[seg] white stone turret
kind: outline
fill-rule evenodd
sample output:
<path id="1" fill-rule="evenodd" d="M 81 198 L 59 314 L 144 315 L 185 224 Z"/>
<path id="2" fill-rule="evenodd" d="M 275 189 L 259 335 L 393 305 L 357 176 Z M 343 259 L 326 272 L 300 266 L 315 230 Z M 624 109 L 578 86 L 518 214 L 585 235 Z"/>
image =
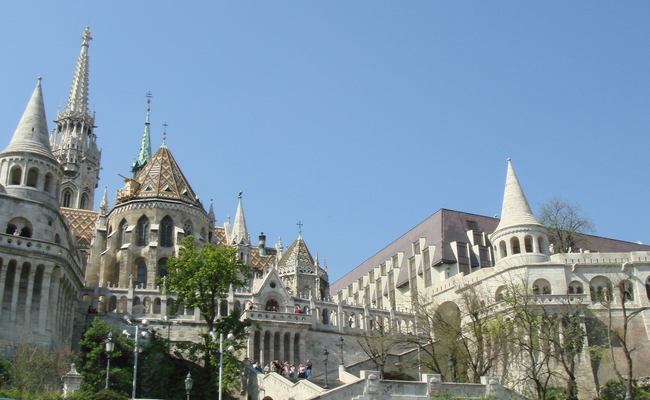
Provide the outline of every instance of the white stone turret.
<path id="1" fill-rule="evenodd" d="M 98 149 L 94 132 L 94 112 L 91 116 L 88 106 L 88 76 L 89 68 L 88 49 L 91 38 L 89 29 L 87 26 L 82 37 L 81 51 L 78 58 L 68 101 L 64 111 L 57 114 L 56 126 L 53 130 L 50 139 L 53 154 L 63 167 L 65 176 L 62 186 L 61 205 L 65 207 L 93 210 L 95 190 L 98 184 L 100 167 L 101 151 Z"/>
<path id="2" fill-rule="evenodd" d="M 509 159 L 508 160 L 508 168 L 500 223 L 490 236 L 490 240 L 494 248 L 497 266 L 507 261 L 510 265 L 517 265 L 541 263 L 550 261 L 547 230 L 534 216 L 531 210 Z"/>
<path id="3" fill-rule="evenodd" d="M 14 134 L 10 143 L 5 150 L 0 153 L 0 182 L 4 187 L 7 194 L 23 199 L 30 200 L 45 204 L 58 211 L 59 207 L 57 198 L 63 175 L 61 167 L 52 153 L 48 140 L 47 125 L 41 86 L 41 78 L 40 78 Z"/>

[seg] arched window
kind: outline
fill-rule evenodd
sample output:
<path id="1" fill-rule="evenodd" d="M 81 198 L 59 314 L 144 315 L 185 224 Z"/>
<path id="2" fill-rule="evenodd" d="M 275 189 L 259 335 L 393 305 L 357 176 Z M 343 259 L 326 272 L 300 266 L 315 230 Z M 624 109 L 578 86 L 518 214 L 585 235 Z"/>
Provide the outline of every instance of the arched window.
<path id="1" fill-rule="evenodd" d="M 21 183 L 22 174 L 22 170 L 20 166 L 13 166 L 11 170 L 11 177 L 10 184 L 13 185 L 20 185 Z"/>
<path id="2" fill-rule="evenodd" d="M 63 190 L 62 199 L 62 206 L 65 207 L 71 207 L 72 199 L 72 191 L 69 189 L 65 189 Z"/>
<path id="3" fill-rule="evenodd" d="M 123 246 L 125 243 L 126 230 L 128 226 L 127 222 L 124 218 L 120 223 L 119 228 L 119 247 Z"/>
<path id="4" fill-rule="evenodd" d="M 613 299 L 612 292 L 612 286 L 611 281 L 607 278 L 603 276 L 595 276 L 590 282 L 590 292 L 591 298 L 593 303 L 600 302 L 609 302 Z"/>
<path id="5" fill-rule="evenodd" d="M 60 244 L 61 241 L 60 236 L 58 233 L 56 234 L 55 235 L 55 239 L 54 237 L 55 244 Z"/>
<path id="6" fill-rule="evenodd" d="M 528 235 L 527 235 L 524 240 L 525 240 L 525 252 L 528 253 L 532 253 L 533 251 L 533 240 L 532 236 Z"/>
<path id="7" fill-rule="evenodd" d="M 500 254 L 500 258 L 505 258 L 507 255 L 507 251 L 505 241 L 502 240 L 499 244 Z"/>
<path id="8" fill-rule="evenodd" d="M 521 253 L 520 244 L 519 240 L 517 237 L 513 237 L 511 240 L 511 244 L 512 254 L 517 254 Z"/>
<path id="9" fill-rule="evenodd" d="M 34 167 L 33 167 L 28 171 L 27 182 L 27 186 L 34 187 L 36 187 L 38 179 L 38 169 Z"/>
<path id="10" fill-rule="evenodd" d="M 137 229 L 138 235 L 137 245 L 140 247 L 147 246 L 149 243 L 149 221 L 147 217 L 143 215 L 138 221 Z"/>
<path id="11" fill-rule="evenodd" d="M 172 239 L 173 235 L 173 221 L 169 216 L 165 216 L 161 222 L 159 229 L 160 239 L 159 245 L 162 247 L 172 247 L 173 243 Z"/>
<path id="12" fill-rule="evenodd" d="M 504 293 L 506 293 L 506 286 L 502 285 L 497 288 L 495 295 L 495 300 L 496 302 L 500 302 L 504 300 Z"/>
<path id="13" fill-rule="evenodd" d="M 578 281 L 572 281 L 569 286 L 568 290 L 570 295 L 571 294 L 582 294 L 584 293 L 584 289 L 582 283 Z"/>
<path id="14" fill-rule="evenodd" d="M 53 176 L 51 173 L 47 173 L 45 177 L 44 187 L 44 191 L 53 194 L 54 189 L 53 184 Z"/>
<path id="15" fill-rule="evenodd" d="M 192 225 L 188 220 L 184 225 L 184 238 L 193 234 L 193 229 Z"/>
<path id="16" fill-rule="evenodd" d="M 26 226 L 25 226 L 21 229 L 20 234 L 20 236 L 24 237 L 31 238 L 32 234 L 32 231 L 30 227 Z"/>
<path id="17" fill-rule="evenodd" d="M 545 279 L 539 279 L 534 282 L 533 287 L 533 294 L 542 294 L 544 295 L 551 294 L 551 286 L 549 282 Z"/>
<path id="18" fill-rule="evenodd" d="M 82 209 L 86 209 L 86 207 L 88 203 L 88 195 L 85 193 L 83 193 L 81 197 L 79 208 Z"/>
<path id="19" fill-rule="evenodd" d="M 168 259 L 166 258 L 162 258 L 158 260 L 158 276 L 162 278 L 166 276 L 167 276 L 167 271 L 165 267 L 166 263 Z"/>
<path id="20" fill-rule="evenodd" d="M 136 261 L 137 271 L 137 278 L 136 285 L 141 285 L 146 286 L 147 282 L 147 269 L 146 262 L 145 260 L 141 258 Z"/>

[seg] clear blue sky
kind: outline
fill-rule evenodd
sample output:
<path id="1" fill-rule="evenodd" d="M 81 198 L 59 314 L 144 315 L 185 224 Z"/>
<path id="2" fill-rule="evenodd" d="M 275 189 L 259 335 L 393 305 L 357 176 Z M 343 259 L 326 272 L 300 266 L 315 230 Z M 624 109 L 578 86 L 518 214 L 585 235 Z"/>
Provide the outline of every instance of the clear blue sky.
<path id="1" fill-rule="evenodd" d="M 212 197 L 219 226 L 236 212 L 238 190 L 242 190 L 246 216 L 253 243 L 262 230 L 272 245 L 280 234 L 286 248 L 298 235 L 297 221 L 303 221 L 303 236 L 313 254 L 327 260 L 332 282 L 442 207 L 489 216 L 500 213 L 508 156 L 513 164 L 534 212 L 540 203 L 558 195 L 578 204 L 593 218 L 599 236 L 650 243 L 648 165 L 650 121 L 650 2 L 539 2 L 387 1 L 85 2 L 4 2 L 0 19 L 0 129 L 2 149 L 8 144 L 38 78 L 42 75 L 47 114 L 52 122 L 58 106 L 65 106 L 84 27 L 90 25 L 90 103 L 96 114 L 98 141 L 103 153 L 97 204 L 106 185 L 111 201 L 137 154 L 144 126 L 147 90 L 153 93 L 151 117 L 154 152 L 162 141 L 162 122 L 169 123 L 167 144 L 193 188 L 207 206 Z"/>

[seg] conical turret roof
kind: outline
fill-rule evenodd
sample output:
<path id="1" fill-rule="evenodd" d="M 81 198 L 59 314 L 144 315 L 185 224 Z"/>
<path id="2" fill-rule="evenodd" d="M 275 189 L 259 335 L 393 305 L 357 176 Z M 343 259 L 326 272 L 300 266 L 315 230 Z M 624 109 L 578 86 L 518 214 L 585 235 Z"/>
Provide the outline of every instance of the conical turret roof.
<path id="1" fill-rule="evenodd" d="M 151 158 L 150 126 L 150 100 L 148 100 L 147 105 L 147 112 L 144 131 L 141 146 L 140 151 L 137 157 L 132 166 L 132 171 L 137 174 L 137 173 Z"/>
<path id="2" fill-rule="evenodd" d="M 138 174 L 135 179 L 140 185 L 135 197 L 140 198 L 157 197 L 162 198 L 179 200 L 202 208 L 195 194 L 174 159 L 169 149 L 165 146 L 161 146 L 145 166 Z"/>
<path id="3" fill-rule="evenodd" d="M 52 153 L 49 139 L 41 85 L 41 79 L 39 76 L 37 85 L 25 110 L 9 145 L 2 153 L 18 152 L 35 153 L 49 158 L 56 161 Z"/>
<path id="4" fill-rule="evenodd" d="M 504 196 L 503 204 L 500 222 L 495 231 L 496 232 L 500 230 L 522 225 L 541 225 L 534 216 L 527 201 L 517 177 L 512 166 L 510 159 L 508 159 L 508 168 Z"/>

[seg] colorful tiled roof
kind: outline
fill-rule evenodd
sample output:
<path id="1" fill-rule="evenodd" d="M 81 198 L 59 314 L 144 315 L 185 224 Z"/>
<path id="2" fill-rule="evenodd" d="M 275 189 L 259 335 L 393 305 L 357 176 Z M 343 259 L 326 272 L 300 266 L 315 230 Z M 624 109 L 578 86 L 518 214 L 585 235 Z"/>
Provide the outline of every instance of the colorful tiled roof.
<path id="1" fill-rule="evenodd" d="M 97 211 L 77 209 L 60 207 L 61 215 L 65 216 L 72 231 L 76 237 L 77 241 L 80 246 L 89 248 L 92 238 L 95 225 L 98 215 Z"/>
<path id="2" fill-rule="evenodd" d="M 259 247 L 251 247 L 251 267 L 262 270 L 263 269 L 267 269 L 273 267 L 276 261 L 276 253 L 275 249 L 266 248 L 267 255 L 262 257 L 259 253 Z"/>
<path id="3" fill-rule="evenodd" d="M 314 261 L 304 241 L 300 235 L 290 246 L 284 254 L 282 258 L 279 263 L 279 266 L 314 266 Z"/>
<path id="4" fill-rule="evenodd" d="M 177 199 L 196 206 L 202 207 L 198 201 L 195 194 L 175 161 L 171 153 L 167 147 L 161 146 L 138 174 L 135 179 L 140 185 L 135 197 L 142 198 L 156 197 L 170 199 Z"/>
<path id="5" fill-rule="evenodd" d="M 214 236 L 218 245 L 225 245 L 227 244 L 225 228 L 220 226 L 215 226 Z"/>

